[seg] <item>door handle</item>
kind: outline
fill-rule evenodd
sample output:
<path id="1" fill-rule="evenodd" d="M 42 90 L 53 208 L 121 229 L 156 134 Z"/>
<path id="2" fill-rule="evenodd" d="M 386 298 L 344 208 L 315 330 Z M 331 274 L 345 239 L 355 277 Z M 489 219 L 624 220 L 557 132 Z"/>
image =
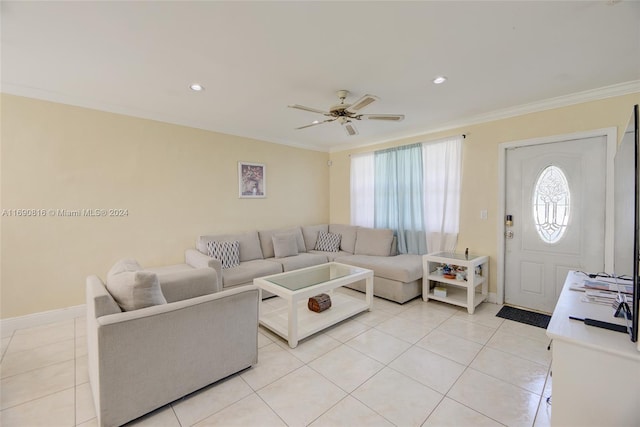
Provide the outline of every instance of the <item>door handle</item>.
<path id="1" fill-rule="evenodd" d="M 505 232 L 505 238 L 508 239 L 513 239 L 514 235 L 514 232 L 511 230 L 509 230 Z"/>

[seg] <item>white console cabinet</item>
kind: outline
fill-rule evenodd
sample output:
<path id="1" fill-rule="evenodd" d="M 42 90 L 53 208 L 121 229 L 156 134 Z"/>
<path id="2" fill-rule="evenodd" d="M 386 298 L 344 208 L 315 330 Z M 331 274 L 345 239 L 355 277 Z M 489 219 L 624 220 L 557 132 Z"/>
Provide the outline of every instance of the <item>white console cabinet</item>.
<path id="1" fill-rule="evenodd" d="M 581 322 L 568 317 L 587 318 L 613 323 L 624 324 L 624 319 L 613 317 L 613 310 L 610 306 L 581 302 L 582 292 L 569 289 L 572 284 L 579 284 L 587 277 L 577 272 L 569 272 L 560 297 L 547 330 L 547 334 L 552 340 L 552 399 L 551 422 L 552 426 L 608 427 L 621 426 L 640 426 L 640 352 L 627 334 L 585 325 Z"/>
<path id="2" fill-rule="evenodd" d="M 444 252 L 423 255 L 423 298 L 425 302 L 432 299 L 467 308 L 469 314 L 473 314 L 476 307 L 488 297 L 489 256 L 468 255 Z M 466 280 L 449 279 L 444 277 L 436 268 L 442 264 L 466 268 L 467 275 Z M 430 286 L 434 281 L 437 286 L 445 288 L 446 295 L 438 296 Z"/>

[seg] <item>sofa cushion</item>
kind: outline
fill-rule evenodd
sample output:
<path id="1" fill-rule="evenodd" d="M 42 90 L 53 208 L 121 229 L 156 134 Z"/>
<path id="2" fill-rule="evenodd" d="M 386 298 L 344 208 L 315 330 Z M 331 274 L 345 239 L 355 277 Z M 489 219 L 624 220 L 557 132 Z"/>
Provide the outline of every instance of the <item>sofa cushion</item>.
<path id="1" fill-rule="evenodd" d="M 319 232 L 328 232 L 328 224 L 320 224 L 322 225 L 306 226 L 302 226 L 302 230 L 304 242 L 306 247 L 307 251 L 311 250 L 315 248 Z"/>
<path id="2" fill-rule="evenodd" d="M 137 261 L 130 259 L 124 259 L 117 262 L 110 270 L 107 275 L 107 281 L 106 286 L 108 291 L 124 312 L 162 304 L 168 303 L 163 295 L 156 273 L 148 271 L 144 271 Z"/>
<path id="3" fill-rule="evenodd" d="M 402 254 L 404 255 L 390 256 L 350 255 L 336 258 L 335 261 L 341 263 L 369 269 L 373 270 L 376 277 L 380 277 L 405 283 L 411 282 L 422 278 L 423 274 L 422 259 L 422 255 L 416 255 Z"/>
<path id="4" fill-rule="evenodd" d="M 272 236 L 273 247 L 274 249 L 274 254 L 276 258 L 282 258 L 294 256 L 299 254 L 296 236 L 292 233 L 284 233 L 282 234 L 277 234 Z"/>
<path id="5" fill-rule="evenodd" d="M 239 257 L 239 241 L 228 242 L 208 241 L 207 244 L 207 255 L 220 261 L 222 265 L 222 269 L 227 269 L 233 267 L 238 266 L 240 262 Z"/>
<path id="6" fill-rule="evenodd" d="M 340 249 L 344 251 L 348 252 L 352 254 L 355 253 L 356 233 L 358 228 L 357 226 L 337 224 L 329 224 L 329 232 L 341 235 L 341 240 Z"/>
<path id="7" fill-rule="evenodd" d="M 239 266 L 224 270 L 223 275 L 223 287 L 233 286 L 252 282 L 255 278 L 283 272 L 281 263 L 265 260 L 251 260 L 253 261 L 241 262 Z"/>
<path id="8" fill-rule="evenodd" d="M 390 256 L 394 234 L 393 230 L 389 229 L 378 229 L 359 227 L 357 231 L 357 236 L 354 254 L 359 255 L 386 256 Z"/>
<path id="9" fill-rule="evenodd" d="M 340 248 L 341 236 L 340 234 L 337 234 L 325 232 L 319 232 L 315 247 L 314 248 L 315 250 L 329 252 L 338 252 Z"/>
<path id="10" fill-rule="evenodd" d="M 293 256 L 285 258 L 275 258 L 271 261 L 281 263 L 283 272 L 290 271 L 313 266 L 327 263 L 327 258 L 325 255 L 314 253 L 301 253 L 296 256 Z"/>
<path id="11" fill-rule="evenodd" d="M 309 253 L 317 254 L 325 256 L 327 258 L 328 262 L 332 262 L 341 257 L 353 255 L 353 254 L 344 251 L 332 252 L 323 251 L 311 250 Z"/>
<path id="12" fill-rule="evenodd" d="M 264 259 L 260 245 L 260 242 L 257 231 L 248 231 L 250 232 L 231 234 L 209 235 L 204 235 L 199 237 L 196 242 L 196 248 L 203 254 L 208 255 L 207 244 L 208 241 L 239 241 L 239 256 L 240 262 L 250 261 L 257 259 Z"/>
<path id="13" fill-rule="evenodd" d="M 275 255 L 272 237 L 277 234 L 282 234 L 291 233 L 295 235 L 298 248 L 298 252 L 306 252 L 306 248 L 300 227 L 296 227 L 294 228 L 268 230 L 258 231 L 261 248 L 264 258 L 273 258 Z"/>

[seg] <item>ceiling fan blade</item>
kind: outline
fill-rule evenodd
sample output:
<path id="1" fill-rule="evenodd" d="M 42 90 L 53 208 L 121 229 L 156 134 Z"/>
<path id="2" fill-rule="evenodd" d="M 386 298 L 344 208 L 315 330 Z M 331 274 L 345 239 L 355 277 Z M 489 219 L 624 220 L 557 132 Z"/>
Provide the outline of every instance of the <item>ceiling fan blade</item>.
<path id="1" fill-rule="evenodd" d="M 386 114 L 366 114 L 364 115 L 360 115 L 357 117 L 358 119 L 371 120 L 396 121 L 401 121 L 403 120 L 405 116 L 404 115 Z"/>
<path id="2" fill-rule="evenodd" d="M 314 108 L 304 106 L 296 104 L 292 104 L 294 105 L 288 105 L 289 108 L 293 108 L 302 110 L 321 114 L 326 115 L 330 115 L 330 113 L 326 111 L 321 110 Z"/>
<path id="3" fill-rule="evenodd" d="M 366 107 L 372 103 L 379 99 L 378 97 L 373 95 L 367 94 L 362 97 L 349 106 L 345 111 L 352 113 L 354 113 Z"/>
<path id="4" fill-rule="evenodd" d="M 317 121 L 317 120 L 311 123 L 310 124 L 295 128 L 297 130 L 306 128 L 322 124 L 336 120 L 338 118 L 331 118 L 333 119 L 329 119 L 321 121 Z"/>
<path id="5" fill-rule="evenodd" d="M 353 136 L 358 134 L 358 132 L 353 123 L 349 121 L 345 121 L 341 123 L 345 130 L 348 136 Z"/>

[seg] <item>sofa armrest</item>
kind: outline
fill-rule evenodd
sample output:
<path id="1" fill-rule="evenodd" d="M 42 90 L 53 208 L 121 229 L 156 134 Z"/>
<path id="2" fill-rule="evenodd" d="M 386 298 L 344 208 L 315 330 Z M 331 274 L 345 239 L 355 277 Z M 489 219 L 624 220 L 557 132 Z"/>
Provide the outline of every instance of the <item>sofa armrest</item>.
<path id="1" fill-rule="evenodd" d="M 216 271 L 218 278 L 218 283 L 221 289 L 223 284 L 222 277 L 222 266 L 221 261 L 208 256 L 195 249 L 187 249 L 185 252 L 185 262 L 194 268 L 203 268 L 207 267 L 212 268 Z"/>
<path id="2" fill-rule="evenodd" d="M 119 313 L 122 311 L 119 306 L 108 291 L 101 279 L 94 275 L 86 277 L 86 293 L 87 317 L 95 319 L 96 318 L 111 314 Z"/>

